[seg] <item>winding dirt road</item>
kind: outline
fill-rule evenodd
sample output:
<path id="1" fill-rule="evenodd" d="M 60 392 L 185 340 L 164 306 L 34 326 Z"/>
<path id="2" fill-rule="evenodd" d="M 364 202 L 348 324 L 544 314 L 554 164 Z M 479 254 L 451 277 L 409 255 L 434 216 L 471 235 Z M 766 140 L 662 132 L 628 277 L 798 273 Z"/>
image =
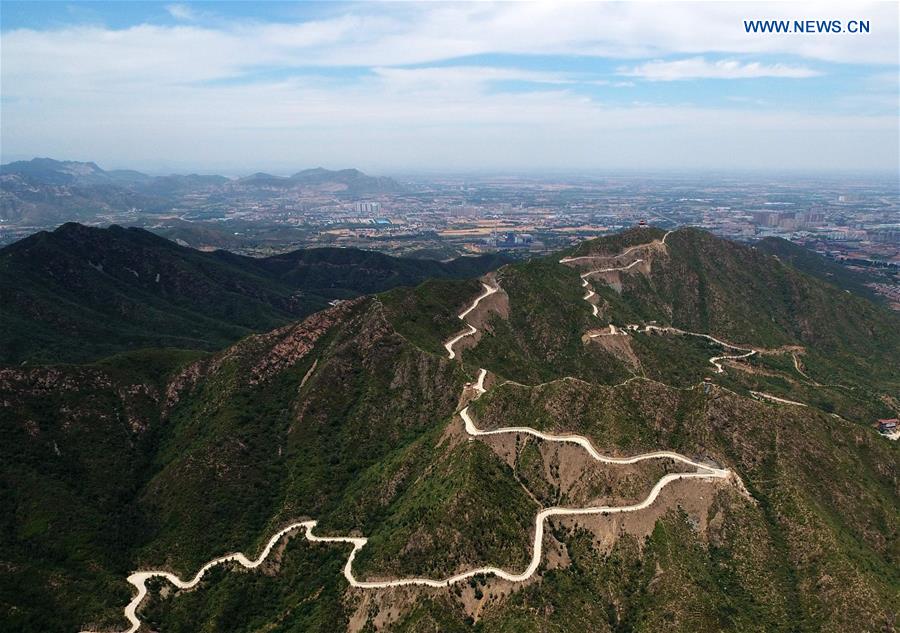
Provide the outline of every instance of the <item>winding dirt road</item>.
<path id="1" fill-rule="evenodd" d="M 586 279 L 587 277 L 595 274 L 622 271 L 628 270 L 645 260 L 639 258 L 625 266 L 617 267 L 610 267 L 593 270 L 583 273 L 580 275 L 582 279 Z"/>
<path id="2" fill-rule="evenodd" d="M 753 391 L 751 390 L 750 392 L 753 396 L 782 404 L 804 407 L 807 407 L 807 405 L 803 403 L 782 398 L 761 392 Z"/>
<path id="3" fill-rule="evenodd" d="M 582 299 L 591 305 L 593 317 L 599 316 L 598 306 L 589 300 L 596 295 L 595 291 L 590 287 L 587 278 L 595 274 L 629 270 L 645 260 L 639 258 L 629 264 L 624 266 L 603 268 L 593 270 L 579 274 L 582 281 L 582 287 L 587 288 L 587 293 Z M 667 238 L 673 231 L 667 231 L 661 239 L 633 246 L 615 255 L 601 255 L 599 254 L 575 257 L 565 257 L 559 260 L 559 264 L 564 264 L 584 260 L 608 259 L 619 259 L 636 250 L 653 246 L 658 243 L 664 245 Z"/>
<path id="4" fill-rule="evenodd" d="M 583 260 L 592 259 L 618 259 L 638 249 L 650 247 L 658 243 L 664 245 L 670 234 L 675 231 L 671 230 L 666 232 L 660 240 L 656 240 L 635 245 L 615 255 L 609 255 L 597 254 L 574 257 L 565 257 L 558 261 L 562 264 Z"/>
<path id="5" fill-rule="evenodd" d="M 715 366 L 717 373 L 723 373 L 725 368 L 717 361 L 730 360 L 735 360 L 747 358 L 757 353 L 756 349 L 743 347 L 728 343 L 708 334 L 692 332 L 671 326 L 661 326 L 649 325 L 641 326 L 632 324 L 625 326 L 626 330 L 642 333 L 659 332 L 693 336 L 707 339 L 725 348 L 730 349 L 739 350 L 746 353 L 741 354 L 716 356 L 710 358 L 709 362 Z"/>
<path id="6" fill-rule="evenodd" d="M 581 298 L 585 301 L 588 302 L 592 310 L 592 316 L 598 317 L 599 313 L 598 306 L 589 300 L 596 295 L 595 291 L 590 287 L 587 278 L 594 274 L 628 270 L 644 260 L 638 259 L 627 266 L 619 267 L 614 267 L 594 270 L 583 273 L 579 276 L 582 280 L 582 287 L 587 290 L 586 294 Z M 560 260 L 561 263 L 565 260 Z"/>
<path id="7" fill-rule="evenodd" d="M 482 282 L 484 292 L 475 299 L 471 305 L 457 316 L 460 320 L 464 320 L 466 316 L 476 308 L 482 300 L 499 291 L 499 285 L 491 286 L 486 283 Z M 460 334 L 445 343 L 444 346 L 448 353 L 449 359 L 453 359 L 457 356 L 452 347 L 459 341 L 464 338 L 475 334 L 478 330 L 473 326 L 467 323 L 466 324 L 468 330 Z"/>
<path id="8" fill-rule="evenodd" d="M 467 324 L 468 330 L 450 340 L 443 345 L 448 352 L 449 359 L 453 359 L 457 356 L 453 349 L 453 347 L 457 342 L 466 337 L 475 334 L 478 330 L 473 326 Z"/>
<path id="9" fill-rule="evenodd" d="M 600 314 L 598 314 L 598 306 L 590 302 L 590 300 L 596 293 L 591 289 L 589 287 L 588 281 L 582 277 L 582 287 L 587 288 L 587 292 L 582 299 L 590 304 L 592 309 L 592 315 L 596 317 Z"/>
<path id="10" fill-rule="evenodd" d="M 647 333 L 655 331 L 694 336 L 705 338 L 728 349 L 738 350 L 745 353 L 733 355 L 726 355 L 711 357 L 708 361 L 715 366 L 716 373 L 723 373 L 724 369 L 719 361 L 730 360 L 737 360 L 749 357 L 757 353 L 755 349 L 742 347 L 725 342 L 707 334 L 692 332 L 669 326 L 665 327 L 650 325 L 642 326 L 628 325 L 622 330 L 611 324 L 609 333 L 601 333 L 589 335 L 590 339 L 600 336 L 626 334 L 625 330 Z M 588 271 L 580 274 L 582 281 L 582 287 L 587 289 L 587 293 L 581 298 L 591 306 L 593 316 L 599 316 L 598 307 L 589 300 L 596 295 L 595 291 L 590 287 L 587 278 L 596 274 L 613 272 L 626 271 L 643 262 L 643 258 L 638 258 L 629 264 L 622 266 L 602 268 Z M 595 255 L 560 259 L 559 263 L 563 264 L 586 259 L 618 259 L 637 249 L 651 245 L 656 242 L 651 242 L 632 247 L 617 255 L 611 256 Z M 673 231 L 668 231 L 660 241 L 661 245 Z M 463 335 L 453 340 L 451 344 L 463 337 L 474 332 L 474 327 L 472 332 Z M 795 365 L 797 360 L 795 356 Z"/>
<path id="11" fill-rule="evenodd" d="M 466 309 L 457 316 L 461 321 L 478 306 L 482 300 L 500 290 L 499 285 L 491 286 L 489 284 L 482 282 L 484 292 L 475 299 L 470 307 Z"/>
<path id="12" fill-rule="evenodd" d="M 489 430 L 482 430 L 476 427 L 468 412 L 469 407 L 467 405 L 458 413 L 465 423 L 466 432 L 475 437 L 510 433 L 527 434 L 546 441 L 577 444 L 586 450 L 591 457 L 600 463 L 623 464 L 632 464 L 642 461 L 653 459 L 671 459 L 708 472 L 706 476 L 713 476 L 712 472 L 722 478 L 728 478 L 730 471 L 712 467 L 690 459 L 678 453 L 667 451 L 656 451 L 628 457 L 612 457 L 604 455 L 595 449 L 592 443 L 587 437 L 575 434 L 555 434 L 547 433 L 528 427 L 505 427 Z M 487 373 L 486 369 L 480 369 L 479 378 L 473 386 L 480 395 L 486 392 L 482 386 Z"/>

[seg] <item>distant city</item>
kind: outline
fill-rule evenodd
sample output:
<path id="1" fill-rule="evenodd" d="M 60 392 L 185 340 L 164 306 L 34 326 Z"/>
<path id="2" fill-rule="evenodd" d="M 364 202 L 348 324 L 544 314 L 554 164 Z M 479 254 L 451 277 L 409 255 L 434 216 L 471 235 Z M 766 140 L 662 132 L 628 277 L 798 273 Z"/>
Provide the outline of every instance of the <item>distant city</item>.
<path id="1" fill-rule="evenodd" d="M 857 177 L 623 175 L 563 177 L 453 176 L 373 178 L 355 170 L 306 170 L 288 178 L 261 174 L 235 179 L 212 176 L 171 176 L 154 178 L 133 172 L 104 171 L 92 163 L 51 162 L 37 171 L 34 161 L 4 165 L 0 183 L 0 245 L 69 220 L 98 225 L 120 224 L 147 228 L 187 246 L 205 250 L 222 248 L 249 255 L 264 255 L 317 246 L 353 246 L 399 255 L 446 259 L 461 255 L 502 251 L 514 257 L 534 256 L 641 223 L 667 228 L 689 225 L 705 228 L 721 236 L 748 242 L 768 237 L 783 238 L 867 275 L 869 287 L 900 309 L 900 197 L 897 178 Z"/>

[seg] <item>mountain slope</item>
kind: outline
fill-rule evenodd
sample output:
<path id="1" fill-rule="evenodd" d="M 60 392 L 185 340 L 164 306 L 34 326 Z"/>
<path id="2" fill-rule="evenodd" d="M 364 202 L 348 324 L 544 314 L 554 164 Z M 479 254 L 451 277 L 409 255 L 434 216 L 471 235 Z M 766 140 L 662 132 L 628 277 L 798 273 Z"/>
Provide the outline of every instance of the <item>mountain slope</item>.
<path id="1" fill-rule="evenodd" d="M 395 286 L 409 286 L 416 285 L 426 279 L 475 277 L 508 261 L 501 255 L 492 254 L 473 257 L 460 257 L 447 262 L 393 257 L 374 251 L 362 251 L 355 249 L 325 247 L 295 251 L 258 260 L 259 267 L 292 287 L 320 290 L 327 294 L 343 290 L 367 293 L 379 292 Z"/>
<path id="2" fill-rule="evenodd" d="M 114 226 L 103 230 L 67 223 L 52 233 L 42 232 L 0 250 L 0 363 L 81 361 L 139 347 L 219 348 L 251 332 L 269 329 L 326 307 L 329 300 L 347 298 L 404 284 L 413 285 L 429 277 L 473 277 L 498 264 L 493 257 L 466 258 L 447 263 L 406 260 L 353 249 L 315 249 L 259 260 L 225 252 L 205 253 L 182 247 L 146 231 Z"/>
<path id="3" fill-rule="evenodd" d="M 777 257 L 784 262 L 807 274 L 881 304 L 885 299 L 864 284 L 872 281 L 867 276 L 846 267 L 826 257 L 820 255 L 808 249 L 781 238 L 768 237 L 754 243 L 754 247 L 763 252 Z"/>
<path id="4" fill-rule="evenodd" d="M 584 265 L 552 259 L 508 265 L 485 278 L 490 294 L 474 280 L 439 280 L 353 300 L 201 358 L 167 352 L 128 354 L 89 366 L 7 369 L 0 376 L 0 489 L 7 512 L 0 524 L 0 606 L 14 630 L 120 629 L 131 588 L 123 579 L 133 569 L 169 569 L 186 578 L 215 556 L 238 550 L 253 558 L 276 530 L 298 520 L 317 519 L 316 535 L 368 538 L 350 565 L 358 581 L 444 576 L 491 565 L 519 574 L 531 554 L 535 514 L 542 508 L 618 507 L 640 502 L 663 475 L 694 471 L 667 458 L 622 464 L 594 459 L 570 439 L 577 433 L 605 456 L 626 457 L 665 450 L 734 474 L 725 479 L 682 479 L 664 487 L 649 508 L 618 514 L 600 512 L 547 519 L 540 565 L 524 583 L 481 574 L 446 587 L 352 588 L 343 574 L 351 545 L 308 541 L 302 530 L 285 539 L 259 569 L 237 574 L 235 564 L 214 568 L 193 591 L 175 591 L 164 581 L 152 581 L 138 615 L 155 630 L 630 631 L 858 631 L 896 628 L 899 503 L 897 445 L 878 435 L 866 421 L 833 414 L 812 401 L 791 405 L 752 397 L 757 380 L 795 400 L 820 392 L 843 407 L 865 393 L 890 395 L 890 372 L 855 377 L 857 390 L 812 385 L 798 373 L 789 356 L 802 346 L 804 362 L 826 344 L 860 367 L 872 349 L 845 328 L 879 331 L 895 318 L 877 306 L 864 306 L 852 323 L 837 318 L 812 335 L 781 318 L 791 310 L 802 319 L 816 319 L 822 302 L 846 294 L 704 233 L 645 231 L 587 244 L 577 252 L 604 254 Z M 639 322 L 643 314 L 685 328 L 708 322 L 719 337 L 748 322 L 751 332 L 737 343 L 782 346 L 758 361 L 720 359 L 721 373 L 708 360 L 723 347 L 702 337 L 652 329 L 591 338 L 588 333 Z M 800 301 L 756 291 L 786 276 Z M 729 288 L 726 281 L 747 266 L 760 279 L 745 288 Z M 478 430 L 532 429 L 475 435 L 459 412 L 464 406 Z M 613 270 L 586 276 L 595 296 L 586 299 L 579 270 Z M 444 344 L 470 327 L 475 331 L 452 346 L 453 358 Z M 756 304 L 767 304 L 767 321 L 755 324 Z M 673 270 L 685 277 L 687 289 L 673 287 Z M 893 338 L 881 340 L 885 354 L 898 352 Z"/>
<path id="5" fill-rule="evenodd" d="M 286 287 L 249 268 L 181 247 L 145 231 L 115 227 L 103 230 L 68 224 L 51 233 L 40 233 L 0 250 L 0 293 L 2 297 L 3 361 L 15 363 L 27 359 L 43 362 L 55 360 L 83 360 L 139 347 L 177 347 L 207 349 L 222 346 L 254 330 L 271 328 L 325 305 L 321 298 L 305 305 Z"/>

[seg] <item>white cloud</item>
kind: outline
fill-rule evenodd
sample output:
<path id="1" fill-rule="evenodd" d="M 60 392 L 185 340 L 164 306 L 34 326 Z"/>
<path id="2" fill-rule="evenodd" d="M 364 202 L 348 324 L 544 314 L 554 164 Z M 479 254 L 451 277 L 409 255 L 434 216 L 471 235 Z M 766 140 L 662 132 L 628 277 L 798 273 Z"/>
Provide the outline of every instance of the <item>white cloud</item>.
<path id="1" fill-rule="evenodd" d="M 74 27 L 49 30 L 18 29 L 3 33 L 4 74 L 11 65 L 13 73 L 46 72 L 83 74 L 86 70 L 115 71 L 127 58 L 140 56 L 140 63 L 130 59 L 129 64 L 173 78 L 217 77 L 264 65 L 301 66 L 390 66 L 428 63 L 458 57 L 489 54 L 540 54 L 598 56 L 623 59 L 658 58 L 675 55 L 793 55 L 815 60 L 897 65 L 898 7 L 895 3 L 854 3 L 852 7 L 783 3 L 772 4 L 716 3 L 497 3 L 352 5 L 339 14 L 294 24 L 238 21 L 213 28 L 197 24 L 174 26 L 138 25 L 130 28 Z M 848 19 L 866 16 L 874 26 L 870 34 L 746 34 L 743 19 L 793 19 L 799 16 L 805 19 Z M 194 8 L 175 3 L 168 8 L 173 15 L 187 18 L 198 15 Z"/>
<path id="2" fill-rule="evenodd" d="M 624 106 L 604 105 L 560 87 L 524 93 L 501 93 L 430 81 L 418 89 L 379 75 L 350 86 L 315 85 L 299 80 L 198 88 L 191 85 L 173 86 L 157 93 L 141 93 L 140 99 L 124 93 L 80 94 L 67 99 L 65 110 L 44 101 L 5 105 L 2 126 L 5 153 L 91 158 L 111 167 L 128 166 L 140 168 L 153 160 L 177 161 L 186 168 L 239 172 L 258 169 L 286 172 L 310 165 L 355 166 L 376 172 L 411 169 L 662 168 L 823 168 L 893 168 L 897 164 L 896 116 L 833 115 L 777 111 L 643 104 Z"/>
<path id="3" fill-rule="evenodd" d="M 187 21 L 193 21 L 198 19 L 199 17 L 198 13 L 193 9 L 187 5 L 183 4 L 170 4 L 165 6 L 166 11 L 175 19 Z"/>
<path id="4" fill-rule="evenodd" d="M 781 64 L 762 64 L 758 62 L 742 62 L 735 60 L 727 60 L 707 61 L 703 56 L 673 61 L 651 61 L 631 68 L 625 67 L 619 68 L 617 72 L 621 75 L 655 81 L 671 81 L 697 79 L 724 79 L 773 78 L 806 78 L 818 76 L 822 73 L 806 67 Z"/>
<path id="5" fill-rule="evenodd" d="M 421 92 L 439 89 L 470 92 L 481 92 L 487 89 L 491 83 L 505 81 L 535 84 L 538 88 L 555 87 L 570 87 L 578 85 L 629 87 L 633 83 L 598 79 L 591 75 L 554 72 L 535 71 L 505 67 L 460 65 L 436 67 L 432 66 L 412 68 L 376 67 L 371 70 L 385 87 L 394 90 Z"/>

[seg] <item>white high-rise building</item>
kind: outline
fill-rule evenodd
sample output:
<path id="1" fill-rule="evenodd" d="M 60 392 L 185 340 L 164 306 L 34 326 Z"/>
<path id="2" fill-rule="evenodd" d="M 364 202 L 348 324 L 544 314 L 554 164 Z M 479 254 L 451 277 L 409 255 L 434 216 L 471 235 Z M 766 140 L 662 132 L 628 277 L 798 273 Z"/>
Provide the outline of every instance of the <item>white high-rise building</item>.
<path id="1" fill-rule="evenodd" d="M 373 214 L 377 213 L 380 209 L 380 203 L 377 202 L 362 201 L 354 203 L 355 212 L 362 214 Z"/>

